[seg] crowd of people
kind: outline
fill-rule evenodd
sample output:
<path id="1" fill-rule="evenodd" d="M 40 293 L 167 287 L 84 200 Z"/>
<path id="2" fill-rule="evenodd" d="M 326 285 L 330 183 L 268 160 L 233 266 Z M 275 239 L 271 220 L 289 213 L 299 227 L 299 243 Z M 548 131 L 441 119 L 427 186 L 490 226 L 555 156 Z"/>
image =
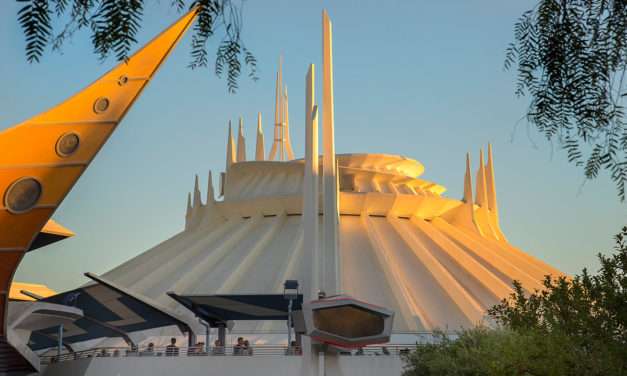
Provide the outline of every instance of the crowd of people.
<path id="1" fill-rule="evenodd" d="M 138 351 L 137 347 L 133 346 L 130 351 L 127 351 L 127 355 L 152 356 L 158 356 L 162 355 L 169 356 L 179 356 L 179 348 L 176 344 L 176 338 L 171 338 L 170 343 L 162 354 L 156 352 L 154 343 L 150 342 L 142 351 Z M 233 347 L 232 355 L 253 355 L 253 349 L 249 341 L 240 336 Z M 187 348 L 187 356 L 207 355 L 207 349 L 204 342 L 199 342 L 194 345 Z M 216 339 L 213 346 L 210 351 L 211 355 L 226 355 L 225 346 L 219 339 Z M 101 357 L 105 355 L 97 355 Z"/>

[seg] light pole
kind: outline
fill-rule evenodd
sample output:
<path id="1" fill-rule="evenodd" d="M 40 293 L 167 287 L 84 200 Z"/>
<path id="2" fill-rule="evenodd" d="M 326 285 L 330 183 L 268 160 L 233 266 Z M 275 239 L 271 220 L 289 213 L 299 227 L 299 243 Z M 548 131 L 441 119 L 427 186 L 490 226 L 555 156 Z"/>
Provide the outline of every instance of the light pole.
<path id="1" fill-rule="evenodd" d="M 287 322 L 288 330 L 288 352 L 291 348 L 292 338 L 291 332 L 292 328 L 292 317 L 293 301 L 298 298 L 299 292 L 298 287 L 299 289 L 299 284 L 297 280 L 286 280 L 284 284 L 284 289 L 283 293 L 284 299 L 289 300 L 288 307 L 288 324 Z"/>

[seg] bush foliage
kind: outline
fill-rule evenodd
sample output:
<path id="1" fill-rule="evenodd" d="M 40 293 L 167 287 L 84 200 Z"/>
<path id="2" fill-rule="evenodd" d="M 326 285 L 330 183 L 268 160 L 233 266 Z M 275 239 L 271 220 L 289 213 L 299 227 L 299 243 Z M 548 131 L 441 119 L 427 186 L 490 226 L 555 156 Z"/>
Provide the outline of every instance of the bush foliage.
<path id="1" fill-rule="evenodd" d="M 572 278 L 562 277 L 556 278 L 546 277 L 543 290 L 527 294 L 518 282 L 514 282 L 514 293 L 489 310 L 488 315 L 497 324 L 496 328 L 479 327 L 462 331 L 456 340 L 452 340 L 442 333 L 436 333 L 436 341 L 432 344 L 420 346 L 406 358 L 405 376 L 426 375 L 627 375 L 627 226 L 616 237 L 615 253 L 609 257 L 598 254 L 601 265 L 599 272 L 593 275 L 586 270 Z"/>

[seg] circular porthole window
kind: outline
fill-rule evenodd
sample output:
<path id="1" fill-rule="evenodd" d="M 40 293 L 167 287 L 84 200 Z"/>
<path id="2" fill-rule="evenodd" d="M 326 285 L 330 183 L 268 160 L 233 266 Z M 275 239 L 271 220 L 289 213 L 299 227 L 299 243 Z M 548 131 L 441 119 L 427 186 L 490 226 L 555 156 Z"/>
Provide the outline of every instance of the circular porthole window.
<path id="1" fill-rule="evenodd" d="M 64 157 L 70 156 L 72 154 L 78 149 L 80 142 L 79 136 L 75 133 L 66 133 L 61 136 L 58 140 L 56 144 L 56 151 L 59 156 Z"/>
<path id="2" fill-rule="evenodd" d="M 118 78 L 118 84 L 119 86 L 123 86 L 123 85 L 127 84 L 128 80 L 128 76 L 124 75 L 123 75 Z"/>
<path id="3" fill-rule="evenodd" d="M 96 98 L 93 109 L 95 113 L 102 113 L 106 111 L 109 107 L 110 103 L 109 99 L 105 97 L 101 97 L 97 99 Z"/>
<path id="4" fill-rule="evenodd" d="M 6 191 L 4 199 L 5 207 L 11 212 L 17 214 L 23 213 L 28 211 L 34 207 L 40 199 L 42 192 L 42 186 L 36 179 L 29 177 L 21 178 L 12 183 Z"/>

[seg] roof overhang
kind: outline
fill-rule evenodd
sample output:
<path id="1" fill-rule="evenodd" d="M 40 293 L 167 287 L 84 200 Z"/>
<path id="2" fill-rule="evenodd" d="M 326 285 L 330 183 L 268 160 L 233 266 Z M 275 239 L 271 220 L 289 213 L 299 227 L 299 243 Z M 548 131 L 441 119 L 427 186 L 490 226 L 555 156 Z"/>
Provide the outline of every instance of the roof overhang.
<path id="1" fill-rule="evenodd" d="M 188 324 L 175 314 L 140 296 L 91 273 L 86 273 L 95 283 L 46 298 L 41 301 L 79 308 L 83 311 L 83 316 L 64 328 L 64 342 L 71 344 L 101 338 L 112 338 L 116 337 L 124 339 L 127 343 L 132 344 L 130 333 L 168 326 L 176 326 L 183 332 L 187 332 L 191 329 Z M 48 348 L 55 342 L 51 340 L 57 337 L 58 325 L 42 328 L 32 333 L 29 345 L 34 350 Z"/>
<path id="2" fill-rule="evenodd" d="M 173 299 L 191 311 L 198 317 L 206 321 L 212 326 L 217 326 L 226 323 L 227 321 L 250 320 L 258 321 L 275 320 L 283 321 L 288 319 L 289 301 L 281 294 L 253 294 L 231 295 L 179 295 L 173 292 L 166 293 Z M 301 293 L 293 301 L 292 310 L 297 311 L 301 309 L 303 298 Z"/>

